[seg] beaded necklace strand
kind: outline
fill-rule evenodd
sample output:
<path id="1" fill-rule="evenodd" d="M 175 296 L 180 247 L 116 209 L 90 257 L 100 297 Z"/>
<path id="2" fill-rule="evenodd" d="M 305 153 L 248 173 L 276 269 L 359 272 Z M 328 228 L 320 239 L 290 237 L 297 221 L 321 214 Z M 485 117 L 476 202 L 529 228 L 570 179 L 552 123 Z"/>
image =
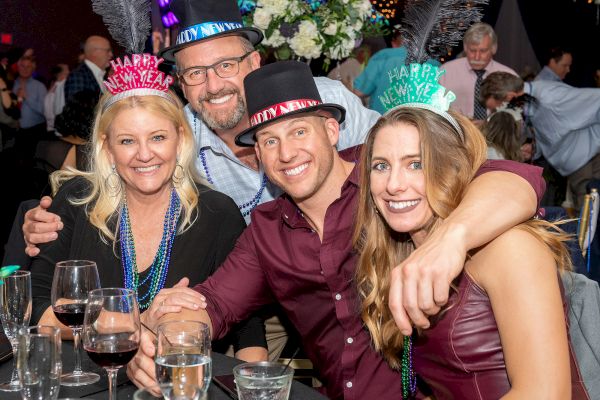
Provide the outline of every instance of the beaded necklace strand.
<path id="1" fill-rule="evenodd" d="M 163 226 L 163 234 L 158 249 L 147 276 L 140 282 L 136 259 L 135 247 L 126 200 L 124 200 L 121 209 L 121 216 L 119 224 L 119 230 L 121 253 L 121 258 L 124 275 L 125 288 L 135 290 L 140 310 L 148 308 L 156 295 L 164 286 L 168 270 L 173 242 L 175 236 L 181 209 L 181 202 L 174 188 L 170 196 L 169 206 L 165 215 Z M 140 294 L 139 289 L 147 284 L 148 288 L 145 294 Z"/>
<path id="2" fill-rule="evenodd" d="M 238 208 L 244 217 L 250 214 L 252 211 L 259 203 L 268 180 L 265 174 L 263 172 L 262 176 L 261 185 L 258 191 L 254 197 L 250 200 L 242 204 L 237 204 Z M 214 181 L 210 173 L 208 165 L 206 158 L 205 149 L 203 148 L 199 150 L 199 155 L 203 169 L 207 179 L 210 184 L 215 185 Z M 197 128 L 197 116 L 195 112 L 193 114 L 193 125 L 194 135 L 197 136 L 198 135 Z"/>
<path id="3" fill-rule="evenodd" d="M 416 375 L 413 366 L 413 357 L 412 336 L 404 336 L 403 340 L 403 344 L 401 364 L 402 399 L 406 400 L 409 399 L 413 399 L 416 392 Z"/>

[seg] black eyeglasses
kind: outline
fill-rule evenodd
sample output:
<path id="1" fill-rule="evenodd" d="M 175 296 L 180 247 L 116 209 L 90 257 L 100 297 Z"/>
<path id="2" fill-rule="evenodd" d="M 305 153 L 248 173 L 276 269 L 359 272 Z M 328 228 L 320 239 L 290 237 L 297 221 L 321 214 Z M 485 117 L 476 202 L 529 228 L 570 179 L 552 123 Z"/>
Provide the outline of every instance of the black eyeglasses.
<path id="1" fill-rule="evenodd" d="M 242 60 L 255 51 L 253 50 L 241 56 L 223 60 L 208 66 L 196 66 L 185 69 L 178 74 L 178 78 L 185 84 L 189 86 L 200 85 L 206 81 L 208 70 L 212 68 L 218 76 L 222 78 L 229 78 L 235 76 L 239 73 L 239 65 Z"/>

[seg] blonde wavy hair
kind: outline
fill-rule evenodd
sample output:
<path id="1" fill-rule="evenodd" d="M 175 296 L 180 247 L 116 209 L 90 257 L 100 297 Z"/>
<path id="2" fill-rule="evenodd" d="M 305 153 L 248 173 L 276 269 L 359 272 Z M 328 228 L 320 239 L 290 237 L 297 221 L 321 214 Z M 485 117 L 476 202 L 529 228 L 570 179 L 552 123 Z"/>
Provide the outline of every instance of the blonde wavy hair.
<path id="1" fill-rule="evenodd" d="M 171 100 L 159 96 L 149 95 L 128 97 L 116 102 L 104 111 L 104 105 L 113 96 L 107 93 L 101 98 L 97 107 L 91 139 L 88 172 L 72 169 L 55 171 L 50 178 L 53 196 L 65 181 L 75 177 L 83 177 L 89 184 L 89 189 L 82 198 L 70 198 L 71 205 L 84 206 L 89 220 L 99 231 L 101 239 L 105 242 L 111 241 L 115 244 L 118 224 L 114 224 L 114 231 L 109 228 L 109 222 L 118 220 L 121 205 L 125 195 L 124 184 L 119 177 L 120 190 L 116 194 L 110 177 L 113 173 L 112 166 L 105 145 L 113 121 L 122 110 L 140 108 L 166 118 L 173 123 L 180 137 L 178 164 L 183 168 L 183 179 L 178 179 L 174 186 L 181 202 L 181 211 L 178 235 L 191 226 L 197 217 L 195 213 L 199 194 L 195 182 L 204 183 L 202 178 L 197 174 L 195 165 L 196 145 L 192 132 L 183 112 L 183 105 L 174 92 L 168 91 Z"/>
<path id="2" fill-rule="evenodd" d="M 394 232 L 377 211 L 370 190 L 370 179 L 373 145 L 379 131 L 385 127 L 406 124 L 416 127 L 420 135 L 421 156 L 426 186 L 427 201 L 433 212 L 433 218 L 428 227 L 429 235 L 458 206 L 478 169 L 486 159 L 487 148 L 483 135 L 468 119 L 456 113 L 450 112 L 460 125 L 464 135 L 464 141 L 446 119 L 428 110 L 415 108 L 399 108 L 380 118 L 370 131 L 362 150 L 361 163 L 359 203 L 353 240 L 359 256 L 356 274 L 356 284 L 361 300 L 361 316 L 372 337 L 374 348 L 381 353 L 392 368 L 399 369 L 401 365 L 401 353 L 403 338 L 394 321 L 389 308 L 390 273 L 393 268 L 407 258 L 415 248 L 408 233 Z M 552 250 L 557 265 L 561 268 L 570 269 L 570 258 L 564 243 L 569 238 L 558 227 L 545 221 L 533 219 L 517 226 L 535 236 Z"/>

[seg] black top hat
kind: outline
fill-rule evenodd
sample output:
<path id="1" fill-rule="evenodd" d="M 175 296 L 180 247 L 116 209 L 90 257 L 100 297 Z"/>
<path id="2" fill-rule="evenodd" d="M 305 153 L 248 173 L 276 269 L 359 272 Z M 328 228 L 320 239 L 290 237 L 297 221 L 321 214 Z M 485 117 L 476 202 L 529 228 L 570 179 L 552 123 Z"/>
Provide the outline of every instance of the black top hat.
<path id="1" fill-rule="evenodd" d="M 212 39 L 216 37 L 235 34 L 244 36 L 254 45 L 260 43 L 263 37 L 262 32 L 256 28 L 243 26 L 241 15 L 236 0 L 171 0 L 170 8 L 179 21 L 180 28 L 175 45 L 164 49 L 159 52 L 159 56 L 164 58 L 168 62 L 175 62 L 174 55 L 179 50 L 203 40 Z"/>
<path id="2" fill-rule="evenodd" d="M 253 146 L 255 142 L 255 132 L 263 126 L 285 117 L 297 114 L 322 110 L 327 112 L 341 124 L 345 118 L 345 109 L 341 105 L 330 103 L 323 103 L 310 69 L 307 64 L 296 61 L 282 61 L 266 65 L 248 74 L 244 80 L 245 93 L 248 112 L 251 127 L 239 134 L 235 141 L 238 146 Z"/>

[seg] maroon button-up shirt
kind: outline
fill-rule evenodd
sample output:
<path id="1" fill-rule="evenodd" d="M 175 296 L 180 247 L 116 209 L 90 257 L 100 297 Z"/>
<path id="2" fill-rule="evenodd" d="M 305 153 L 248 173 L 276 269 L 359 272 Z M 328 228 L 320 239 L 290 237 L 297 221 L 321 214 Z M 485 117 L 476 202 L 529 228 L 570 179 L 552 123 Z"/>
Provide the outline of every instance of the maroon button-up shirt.
<path id="1" fill-rule="evenodd" d="M 369 333 L 363 325 L 359 312 L 359 298 L 353 281 L 357 258 L 352 246 L 353 223 L 358 199 L 358 165 L 343 184 L 340 197 L 329 206 L 326 214 L 322 242 L 292 200 L 285 194 L 273 201 L 258 206 L 253 213 L 252 222 L 240 237 L 236 246 L 222 266 L 205 282 L 194 288 L 207 296 L 207 311 L 211 319 L 214 338 L 222 337 L 237 322 L 246 318 L 254 311 L 274 301 L 280 303 L 302 337 L 304 347 L 327 391 L 328 397 L 335 399 L 402 399 L 400 373 L 391 369 L 380 355 L 372 349 Z M 541 198 L 544 188 L 541 169 L 524 164 L 497 161 L 482 167 L 482 171 L 503 169 L 515 172 L 529 181 Z M 356 149 L 341 153 L 345 159 L 356 160 Z"/>

